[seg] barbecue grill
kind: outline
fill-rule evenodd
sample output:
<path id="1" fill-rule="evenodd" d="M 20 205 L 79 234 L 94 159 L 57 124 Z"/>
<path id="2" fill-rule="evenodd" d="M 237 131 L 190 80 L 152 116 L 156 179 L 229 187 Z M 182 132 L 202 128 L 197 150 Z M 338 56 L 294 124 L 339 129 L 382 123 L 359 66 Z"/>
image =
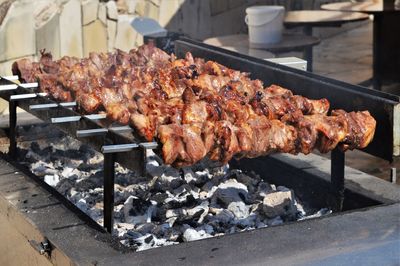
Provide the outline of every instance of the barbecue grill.
<path id="1" fill-rule="evenodd" d="M 296 235 L 293 245 L 288 248 L 294 250 L 302 234 L 306 234 L 308 225 L 314 229 L 308 240 L 303 239 L 310 248 L 313 240 L 326 244 L 329 238 L 323 227 L 332 228 L 335 223 L 344 227 L 338 238 L 339 243 L 347 243 L 351 238 L 348 234 L 353 233 L 359 218 L 365 219 L 362 225 L 370 231 L 376 226 L 381 233 L 394 224 L 400 196 L 385 191 L 399 191 L 393 186 L 368 178 L 368 182 L 378 182 L 380 187 L 370 188 L 356 188 L 367 182 L 353 179 L 354 173 L 347 176 L 345 189 L 345 154 L 336 148 L 331 154 L 330 166 L 313 155 L 293 157 L 288 155 L 278 155 L 230 162 L 233 168 L 254 171 L 271 181 L 289 186 L 323 205 L 327 205 L 333 208 L 335 212 L 368 207 L 368 211 L 361 213 L 350 213 L 314 221 L 303 222 L 298 225 L 289 225 L 288 231 Z M 50 123 L 67 134 L 88 144 L 98 151 L 104 153 L 104 229 L 110 233 L 113 226 L 114 180 L 114 163 L 118 162 L 122 165 L 141 174 L 145 174 L 146 151 L 157 148 L 157 142 L 142 142 L 129 127 L 118 125 L 107 120 L 105 114 L 81 115 L 75 110 L 76 102 L 56 103 L 39 92 L 38 84 L 17 84 L 12 81 L 19 77 L 2 77 L 0 81 L 0 96 L 9 101 L 9 132 L 10 146 L 8 155 L 2 157 L 14 166 L 8 166 L 10 171 L 24 168 L 16 162 L 17 150 L 17 106 L 45 121 Z M 251 78 L 262 80 L 266 85 L 274 83 L 291 89 L 294 93 L 310 98 L 328 98 L 332 108 L 340 108 L 346 110 L 369 110 L 377 122 L 377 126 L 374 140 L 364 151 L 375 156 L 391 161 L 396 160 L 400 154 L 400 97 L 337 81 L 310 73 L 250 57 L 180 37 L 175 43 L 175 54 L 179 57 L 184 57 L 185 53 L 190 51 L 193 56 L 215 61 L 234 69 L 251 73 Z M 274 250 L 274 246 L 265 239 L 273 239 L 282 245 L 287 233 L 283 227 L 278 227 L 273 234 L 271 228 L 213 239 L 181 244 L 176 247 L 167 247 L 118 257 L 111 248 L 100 244 L 105 253 L 101 255 L 92 248 L 88 248 L 88 256 L 101 257 L 103 263 L 117 262 L 125 264 L 130 257 L 144 263 L 154 263 L 167 260 L 171 265 L 178 262 L 187 263 L 224 263 L 227 255 L 233 261 L 244 262 L 240 248 L 249 252 L 247 257 L 254 263 L 261 262 L 263 257 L 262 248 Z M 54 261 L 54 255 L 43 246 L 51 245 L 53 249 L 57 249 L 49 235 L 47 240 L 36 246 Z M 387 241 L 398 236 L 400 229 L 397 225 Z M 313 162 L 307 161 L 310 157 L 315 159 L 319 166 L 315 166 Z M 210 248 L 212 256 L 202 257 Z M 71 255 L 71 260 L 85 261 Z M 94 230 L 100 234 L 101 230 L 96 225 Z M 385 207 L 370 207 L 386 203 Z M 377 221 L 379 214 L 386 218 Z M 56 192 L 47 186 L 53 196 Z M 88 244 L 86 240 L 78 245 Z M 241 243 L 231 243 L 242 239 Z M 209 247 L 220 246 L 214 250 Z M 44 183 L 36 177 L 38 183 Z M 23 178 L 23 182 L 30 182 Z M 393 250 L 388 247 L 387 252 Z M 223 257 L 215 259 L 217 255 Z M 75 213 L 80 212 L 74 208 Z"/>

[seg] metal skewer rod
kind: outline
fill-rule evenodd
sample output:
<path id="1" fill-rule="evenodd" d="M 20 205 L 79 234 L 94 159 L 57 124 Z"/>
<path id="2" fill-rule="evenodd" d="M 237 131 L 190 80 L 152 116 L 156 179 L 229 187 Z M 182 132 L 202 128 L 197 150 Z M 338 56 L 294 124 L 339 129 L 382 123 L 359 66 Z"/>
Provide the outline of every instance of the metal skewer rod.
<path id="1" fill-rule="evenodd" d="M 81 120 L 79 119 L 86 118 L 92 120 L 99 120 L 104 119 L 108 116 L 105 114 L 93 114 L 89 115 L 75 116 L 71 116 L 61 117 L 51 118 L 51 123 L 55 124 L 57 123 L 61 123 L 76 122 Z"/>
<path id="2" fill-rule="evenodd" d="M 76 136 L 79 138 L 94 136 L 103 135 L 107 133 L 108 131 L 108 129 L 106 128 L 99 128 L 97 129 L 93 129 L 81 130 L 77 130 L 76 132 Z"/>
<path id="3" fill-rule="evenodd" d="M 109 131 L 120 132 L 130 132 L 134 130 L 129 126 L 119 126 L 117 127 L 112 127 L 108 128 Z"/>
<path id="4" fill-rule="evenodd" d="M 25 88 L 36 88 L 38 87 L 38 83 L 36 82 L 32 83 L 22 83 L 18 85 L 22 87 Z"/>
<path id="5" fill-rule="evenodd" d="M 0 85 L 0 91 L 6 91 L 15 90 L 19 87 L 18 86 L 25 88 L 36 88 L 38 87 L 38 83 L 34 82 L 36 83 L 28 83 L 16 84 L 12 84 Z"/>
<path id="6" fill-rule="evenodd" d="M 131 132 L 133 129 L 131 127 L 127 126 L 118 126 L 120 127 L 101 128 L 95 129 L 77 130 L 76 135 L 78 137 L 87 137 L 94 136 L 103 135 L 110 131 L 117 132 Z"/>
<path id="7" fill-rule="evenodd" d="M 127 152 L 140 147 L 147 149 L 152 149 L 157 148 L 158 145 L 157 142 L 144 142 L 146 143 L 142 143 L 120 144 L 110 145 L 106 145 L 102 147 L 102 153 L 112 153 Z"/>
<path id="8" fill-rule="evenodd" d="M 158 143 L 156 142 L 143 142 L 145 143 L 140 143 L 139 146 L 145 149 L 156 149 L 158 147 Z"/>
<path id="9" fill-rule="evenodd" d="M 18 75 L 13 75 L 9 76 L 6 76 L 0 77 L 0 79 L 5 79 L 11 81 L 15 81 L 19 80 L 19 79 Z"/>
<path id="10" fill-rule="evenodd" d="M 91 120 L 98 120 L 105 119 L 107 116 L 107 114 L 103 113 L 105 114 L 93 114 L 80 116 Z"/>
<path id="11" fill-rule="evenodd" d="M 47 96 L 49 94 L 45 93 L 30 93 L 26 94 L 12 95 L 10 97 L 10 101 L 15 101 L 31 99 L 38 97 L 38 96 L 43 97 Z"/>
<path id="12" fill-rule="evenodd" d="M 58 103 L 42 104 L 38 104 L 30 105 L 29 108 L 31 110 L 47 110 L 51 108 L 66 107 L 74 107 L 78 104 L 75 102 L 60 102 L 62 103 Z"/>
<path id="13" fill-rule="evenodd" d="M 130 143 L 132 144 L 126 144 L 110 145 L 106 145 L 102 147 L 102 153 L 104 154 L 111 153 L 126 152 L 130 151 L 139 147 L 139 145 L 134 143 Z"/>
<path id="14" fill-rule="evenodd" d="M 58 103 L 59 106 L 64 107 L 73 107 L 77 106 L 77 104 L 74 100 L 74 102 L 64 102 Z"/>
<path id="15" fill-rule="evenodd" d="M 0 85 L 0 91 L 7 91 L 14 90 L 18 88 L 18 85 L 14 84 L 8 84 L 4 85 Z"/>
<path id="16" fill-rule="evenodd" d="M 83 117 L 79 116 L 68 116 L 66 117 L 61 117 L 51 118 L 51 123 L 55 124 L 62 123 L 76 122 L 81 121 L 79 120 Z"/>
<path id="17" fill-rule="evenodd" d="M 51 103 L 49 104 L 43 104 L 29 105 L 29 109 L 32 110 L 47 110 L 51 108 L 55 108 L 60 106 L 56 103 Z"/>

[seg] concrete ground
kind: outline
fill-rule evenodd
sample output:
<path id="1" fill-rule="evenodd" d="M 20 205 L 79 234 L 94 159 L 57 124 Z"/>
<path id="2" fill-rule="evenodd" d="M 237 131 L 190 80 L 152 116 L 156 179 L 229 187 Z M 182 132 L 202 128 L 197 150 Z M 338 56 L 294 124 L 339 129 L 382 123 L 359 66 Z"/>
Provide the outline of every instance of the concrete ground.
<path id="1" fill-rule="evenodd" d="M 357 84 L 369 79 L 372 75 L 372 21 L 360 24 L 357 28 L 351 29 L 323 39 L 319 45 L 314 47 L 314 58 L 313 65 L 315 73 L 353 84 Z M 397 183 L 400 184 L 400 162 L 399 158 L 396 162 L 391 163 L 364 153 L 359 151 L 350 151 L 346 153 L 346 164 L 351 167 L 355 168 L 367 173 L 384 179 L 389 181 L 391 168 L 393 167 L 397 168 Z M 399 86 L 388 86 L 383 88 L 384 91 L 400 95 L 400 90 Z M 318 30 L 324 30 L 323 28 Z"/>

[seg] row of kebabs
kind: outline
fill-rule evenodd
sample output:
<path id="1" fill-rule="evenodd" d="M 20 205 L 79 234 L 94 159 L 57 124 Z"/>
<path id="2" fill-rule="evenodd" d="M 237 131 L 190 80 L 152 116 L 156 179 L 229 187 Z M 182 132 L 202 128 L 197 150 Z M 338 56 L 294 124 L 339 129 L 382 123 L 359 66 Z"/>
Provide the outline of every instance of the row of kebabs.
<path id="1" fill-rule="evenodd" d="M 233 70 L 214 62 L 192 57 L 189 52 L 184 59 L 178 59 L 150 45 L 145 45 L 126 53 L 119 50 L 113 53 L 91 53 L 89 57 L 81 59 L 66 56 L 53 62 L 51 54 L 43 52 L 39 62 L 33 62 L 28 59 L 19 60 L 13 64 L 13 73 L 19 75 L 23 81 L 30 82 L 39 81 L 41 92 L 46 92 L 58 101 L 77 101 L 81 111 L 87 113 L 106 112 L 109 118 L 124 124 L 131 124 L 147 141 L 158 140 L 162 145 L 162 155 L 165 163 L 177 166 L 191 165 L 206 157 L 214 161 L 227 162 L 233 157 L 254 157 L 276 152 L 309 154 L 315 148 L 322 152 L 327 152 L 339 145 L 344 149 L 365 148 L 373 138 L 376 122 L 368 111 L 346 113 L 342 110 L 333 110 L 328 117 L 329 103 L 326 99 L 312 100 L 293 94 L 290 90 L 274 85 L 264 88 L 261 80 L 250 80 L 249 74 Z"/>

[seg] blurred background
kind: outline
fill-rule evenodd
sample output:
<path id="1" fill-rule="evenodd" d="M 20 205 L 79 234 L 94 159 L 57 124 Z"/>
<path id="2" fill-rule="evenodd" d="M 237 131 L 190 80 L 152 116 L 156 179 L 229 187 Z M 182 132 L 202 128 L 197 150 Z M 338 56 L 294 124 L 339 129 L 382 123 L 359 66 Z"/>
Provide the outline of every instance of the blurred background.
<path id="1" fill-rule="evenodd" d="M 139 16 L 149 17 L 158 21 L 160 25 L 171 31 L 180 32 L 192 38 L 202 40 L 214 36 L 247 33 L 247 26 L 244 21 L 246 7 L 256 5 L 284 5 L 286 10 L 319 9 L 320 5 L 336 1 L 319 0 L 287 1 L 261 0 L 127 0 L 110 1 L 88 0 L 0 0 L 0 64 L 0 72 L 4 75 L 10 72 L 10 64 L 17 59 L 23 57 L 36 57 L 44 47 L 52 53 L 55 58 L 65 55 L 79 56 L 87 56 L 90 51 L 101 52 L 111 51 L 116 48 L 127 51 L 142 44 L 144 39 L 129 24 L 132 19 Z M 325 37 L 339 30 L 343 32 L 343 28 L 316 34 Z"/>

